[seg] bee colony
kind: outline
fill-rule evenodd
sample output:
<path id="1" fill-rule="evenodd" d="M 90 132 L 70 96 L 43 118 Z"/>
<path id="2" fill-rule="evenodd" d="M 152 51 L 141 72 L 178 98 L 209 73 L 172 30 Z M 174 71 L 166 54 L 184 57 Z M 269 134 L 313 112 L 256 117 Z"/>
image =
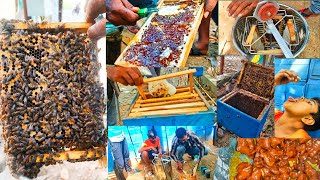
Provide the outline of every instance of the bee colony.
<path id="1" fill-rule="evenodd" d="M 159 12 L 152 14 L 141 29 L 129 44 L 127 48 L 123 52 L 115 63 L 116 65 L 129 66 L 168 67 L 166 66 L 184 67 L 192 46 L 196 33 L 201 21 L 203 12 L 203 7 L 204 3 L 201 1 L 194 1 L 188 0 L 186 1 L 168 2 L 159 6 Z"/>
<path id="2" fill-rule="evenodd" d="M 249 62 L 244 61 L 237 83 L 237 87 L 229 93 L 217 101 L 218 107 L 218 123 L 225 127 L 237 135 L 241 137 L 255 137 L 259 136 L 263 126 L 265 122 L 272 103 L 273 98 L 274 86 L 274 75 L 273 68 L 267 67 Z M 249 131 L 248 127 L 251 127 Z M 246 126 L 242 125 L 246 124 Z"/>
<path id="3" fill-rule="evenodd" d="M 30 22 L 13 22 L 3 21 L 0 48 L 1 61 L 0 66 L 1 98 L 0 121 L 3 126 L 3 136 L 5 140 L 5 152 L 8 157 L 8 164 L 13 174 L 33 178 L 37 176 L 41 166 L 53 164 L 66 160 L 73 162 L 79 161 L 95 160 L 105 155 L 105 129 L 102 117 L 105 108 L 103 98 L 103 87 L 99 82 L 98 73 L 100 65 L 97 59 L 97 49 L 95 44 L 89 40 L 86 34 L 76 33 L 76 30 L 66 31 L 62 25 L 56 30 L 41 29 L 43 25 Z M 15 24 L 22 24 L 25 30 L 15 29 Z"/>

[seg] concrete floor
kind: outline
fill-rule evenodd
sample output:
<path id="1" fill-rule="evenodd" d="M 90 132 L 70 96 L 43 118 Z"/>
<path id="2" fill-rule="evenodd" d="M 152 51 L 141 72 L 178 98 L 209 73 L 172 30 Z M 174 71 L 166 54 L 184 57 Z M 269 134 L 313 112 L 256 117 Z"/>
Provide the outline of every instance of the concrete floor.
<path id="1" fill-rule="evenodd" d="M 231 1 L 219 1 L 219 53 L 226 55 L 241 55 L 234 47 L 232 41 L 231 32 L 232 34 L 232 28 L 234 24 L 235 20 L 234 18 L 228 16 L 227 7 Z M 320 49 L 318 46 L 318 41 L 320 34 L 320 16 L 317 17 L 307 18 L 307 22 L 309 26 L 309 42 L 305 49 L 297 58 L 315 58 L 320 57 Z M 295 9 L 298 10 L 309 7 L 310 3 L 309 1 L 277 1 L 283 4 L 290 6 Z"/>

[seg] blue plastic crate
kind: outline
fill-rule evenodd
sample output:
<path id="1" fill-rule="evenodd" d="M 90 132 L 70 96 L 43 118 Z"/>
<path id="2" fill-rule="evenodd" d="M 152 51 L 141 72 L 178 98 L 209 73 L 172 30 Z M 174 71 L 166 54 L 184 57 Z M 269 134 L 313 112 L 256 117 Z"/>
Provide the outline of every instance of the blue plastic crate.
<path id="1" fill-rule="evenodd" d="M 266 111 L 265 111 L 261 120 L 257 120 L 257 119 L 225 103 L 218 99 L 217 104 L 217 112 L 218 116 L 217 119 L 218 123 L 232 132 L 238 136 L 244 138 L 255 138 L 259 137 L 263 127 L 266 121 L 268 113 L 269 113 L 271 104 L 270 102 L 269 106 Z"/>

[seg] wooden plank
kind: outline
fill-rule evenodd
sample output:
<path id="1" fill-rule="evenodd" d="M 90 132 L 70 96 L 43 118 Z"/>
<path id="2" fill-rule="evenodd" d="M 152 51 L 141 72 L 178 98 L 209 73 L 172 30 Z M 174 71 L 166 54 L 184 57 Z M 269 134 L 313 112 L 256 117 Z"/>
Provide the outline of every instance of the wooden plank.
<path id="1" fill-rule="evenodd" d="M 82 158 L 101 158 L 101 156 L 97 153 L 94 152 L 99 149 L 99 150 L 103 152 L 103 147 L 100 147 L 96 149 L 89 149 L 88 152 L 87 156 L 85 150 L 73 151 L 69 151 L 61 152 L 57 153 L 57 155 L 51 157 L 56 161 L 69 160 L 67 159 L 74 160 L 81 159 L 81 156 L 85 156 Z M 45 162 L 48 157 L 49 157 L 49 154 L 44 154 L 43 157 L 43 159 L 40 158 L 40 156 L 37 156 L 36 162 Z"/>
<path id="2" fill-rule="evenodd" d="M 130 113 L 129 116 L 130 117 L 149 116 L 160 115 L 165 115 L 180 114 L 197 113 L 202 111 L 206 111 L 209 109 L 206 107 L 198 107 L 194 108 L 185 108 L 181 109 L 165 110 L 154 111 L 142 112 Z"/>
<path id="3" fill-rule="evenodd" d="M 193 90 L 193 74 L 191 73 L 190 72 L 189 79 L 190 85 L 189 83 L 190 87 L 190 91 L 192 94 Z"/>
<path id="4" fill-rule="evenodd" d="M 190 95 L 193 93 L 189 92 L 181 92 L 183 93 L 178 93 L 172 96 L 169 97 L 174 97 L 183 96 Z"/>
<path id="5" fill-rule="evenodd" d="M 199 27 L 202 21 L 203 16 L 204 12 L 204 3 L 202 3 L 200 7 L 200 11 L 198 11 L 197 15 L 195 17 L 195 21 L 194 25 L 191 29 L 190 33 L 186 41 L 186 45 L 183 50 L 181 54 L 182 54 L 181 60 L 178 62 L 181 62 L 181 65 L 177 64 L 179 65 L 176 67 L 185 67 L 186 63 L 190 53 L 192 47 L 198 32 Z"/>
<path id="6" fill-rule="evenodd" d="M 182 108 L 197 107 L 201 107 L 205 106 L 205 103 L 203 102 L 195 102 L 193 103 L 184 103 L 168 105 L 157 106 L 141 108 L 136 108 L 132 109 L 131 113 L 139 112 L 152 111 L 156 110 L 160 110 L 177 109 Z"/>
<path id="7" fill-rule="evenodd" d="M 141 97 L 145 100 L 147 99 L 146 95 L 144 94 L 143 87 L 141 86 L 137 86 L 138 91 Z"/>
<path id="8" fill-rule="evenodd" d="M 296 38 L 295 29 L 293 21 L 293 19 L 289 19 L 287 22 L 287 26 L 289 31 L 290 37 L 290 43 L 296 43 Z"/>
<path id="9" fill-rule="evenodd" d="M 39 23 L 38 26 L 41 29 L 54 29 L 61 26 L 64 28 L 62 29 L 88 29 L 91 25 L 92 27 L 92 23 L 82 22 L 73 22 L 63 23 L 57 22 L 59 23 Z M 28 24 L 24 22 L 20 22 L 18 23 L 13 23 L 14 27 L 14 29 L 29 29 Z"/>
<path id="10" fill-rule="evenodd" d="M 237 85 L 239 85 L 241 82 L 243 75 L 245 69 L 246 63 L 243 63 L 245 61 L 242 61 L 243 65 L 242 66 L 239 77 L 238 77 L 237 81 Z"/>
<path id="11" fill-rule="evenodd" d="M 283 55 L 283 51 L 280 49 L 273 49 L 269 50 L 258 50 L 257 52 L 258 54 L 269 55 Z"/>
<path id="12" fill-rule="evenodd" d="M 254 38 L 254 35 L 256 31 L 256 25 L 252 25 L 250 29 L 250 32 L 246 40 L 246 44 L 249 45 L 251 45 Z"/>
<path id="13" fill-rule="evenodd" d="M 182 71 L 169 74 L 159 76 L 151 78 L 144 79 L 144 83 L 147 83 L 161 80 L 166 79 L 172 78 L 188 74 L 195 73 L 196 71 L 196 69 L 190 69 L 188 70 Z"/>
<path id="14" fill-rule="evenodd" d="M 195 87 L 195 90 L 200 97 L 207 107 L 208 108 L 210 108 L 211 107 L 209 103 L 207 101 L 203 95 L 197 87 Z"/>
<path id="15" fill-rule="evenodd" d="M 167 97 L 163 98 L 158 98 L 143 100 L 137 100 L 137 103 L 151 103 L 165 101 L 173 100 L 186 99 L 197 97 L 200 95 L 194 93 L 194 94 L 182 96 Z"/>
<path id="16" fill-rule="evenodd" d="M 284 17 L 281 15 L 277 15 L 275 16 L 271 19 L 280 20 Z"/>
<path id="17" fill-rule="evenodd" d="M 197 102 L 202 100 L 198 97 L 197 98 L 189 99 L 185 99 L 177 100 L 167 101 L 155 103 L 141 104 L 135 104 L 134 107 L 135 108 L 141 107 L 139 108 L 151 107 L 155 106 L 168 105 L 173 104 L 184 103 Z"/>

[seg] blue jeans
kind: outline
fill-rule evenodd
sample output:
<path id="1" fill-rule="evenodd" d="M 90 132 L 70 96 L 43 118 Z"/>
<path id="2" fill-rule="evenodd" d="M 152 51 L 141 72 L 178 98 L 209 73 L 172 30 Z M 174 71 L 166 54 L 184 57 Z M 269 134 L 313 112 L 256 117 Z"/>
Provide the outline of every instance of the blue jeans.
<path id="1" fill-rule="evenodd" d="M 309 9 L 313 14 L 320 14 L 320 0 L 311 0 L 311 7 L 310 5 Z"/>
<path id="2" fill-rule="evenodd" d="M 186 152 L 187 153 L 191 156 L 200 155 L 200 149 L 197 147 L 196 146 L 188 149 L 184 148 L 186 147 L 182 145 L 179 145 L 177 148 L 177 152 L 178 160 L 182 162 L 183 162 L 183 156 Z M 204 155 L 207 155 L 208 154 L 208 150 L 209 149 L 205 148 L 205 152 Z"/>
<path id="3" fill-rule="evenodd" d="M 126 139 L 122 140 L 124 141 L 114 143 L 110 142 L 109 143 L 115 163 L 117 163 L 120 169 L 126 168 L 124 169 L 128 172 L 132 171 L 132 169 L 129 162 L 130 160 L 128 146 Z"/>
<path id="4" fill-rule="evenodd" d="M 158 0 L 129 0 L 130 3 L 134 6 L 141 8 L 145 8 L 156 7 L 158 2 Z"/>
<path id="5" fill-rule="evenodd" d="M 118 112 L 118 108 L 116 104 L 117 99 L 115 93 L 113 93 L 113 97 L 107 102 L 107 124 L 108 126 L 112 126 L 116 125 L 119 118 L 117 117 L 119 117 Z"/>

